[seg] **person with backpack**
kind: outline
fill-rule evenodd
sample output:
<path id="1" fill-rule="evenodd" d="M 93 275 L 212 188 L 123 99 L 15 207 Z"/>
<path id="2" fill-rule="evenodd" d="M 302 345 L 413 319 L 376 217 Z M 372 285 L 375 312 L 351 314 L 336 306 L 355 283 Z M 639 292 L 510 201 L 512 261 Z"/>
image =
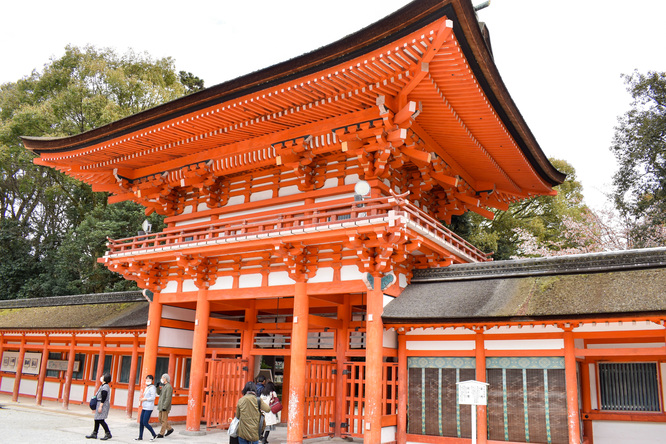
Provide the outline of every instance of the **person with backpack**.
<path id="1" fill-rule="evenodd" d="M 242 391 L 243 397 L 237 402 L 236 416 L 239 420 L 238 433 L 238 439 L 240 444 L 258 444 L 259 440 L 263 433 L 263 412 L 270 412 L 270 407 L 258 397 L 257 390 L 255 383 L 251 381 L 246 383 Z"/>
<path id="2" fill-rule="evenodd" d="M 161 425 L 160 433 L 157 436 L 157 438 L 163 438 L 170 435 L 174 430 L 168 420 L 168 415 L 171 409 L 172 401 L 173 389 L 170 383 L 170 376 L 166 373 L 164 373 L 161 378 L 160 384 L 156 387 L 157 395 L 159 396 L 158 407 L 158 418 Z"/>
<path id="3" fill-rule="evenodd" d="M 97 401 L 94 409 L 95 413 L 94 418 L 94 429 L 92 433 L 86 436 L 87 439 L 97 439 L 97 437 L 100 425 L 104 428 L 105 434 L 100 440 L 109 440 L 112 436 L 108 426 L 105 421 L 108 416 L 110 407 L 110 390 L 109 383 L 111 380 L 111 376 L 109 373 L 105 373 L 101 376 L 100 381 L 102 384 L 95 397 Z"/>

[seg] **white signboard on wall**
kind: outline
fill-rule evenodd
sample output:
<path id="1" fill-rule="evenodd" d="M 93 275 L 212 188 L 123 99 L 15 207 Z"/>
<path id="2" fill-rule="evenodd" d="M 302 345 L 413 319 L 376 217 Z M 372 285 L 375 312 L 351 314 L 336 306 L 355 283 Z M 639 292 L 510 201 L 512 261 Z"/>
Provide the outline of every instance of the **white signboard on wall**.
<path id="1" fill-rule="evenodd" d="M 18 368 L 22 368 L 22 373 L 27 374 L 38 375 L 40 370 L 41 365 L 42 353 L 40 352 L 25 352 L 23 360 L 22 367 L 20 367 L 19 357 L 20 353 L 17 351 L 3 351 L 2 360 L 0 363 L 0 370 L 8 372 L 16 372 Z"/>

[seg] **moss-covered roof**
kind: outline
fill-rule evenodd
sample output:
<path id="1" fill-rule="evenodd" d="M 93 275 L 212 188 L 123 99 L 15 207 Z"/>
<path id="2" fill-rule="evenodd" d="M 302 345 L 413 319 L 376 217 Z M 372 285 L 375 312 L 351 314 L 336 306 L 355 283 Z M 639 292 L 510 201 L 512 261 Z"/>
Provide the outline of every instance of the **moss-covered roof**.
<path id="1" fill-rule="evenodd" d="M 148 316 L 148 303 L 139 292 L 119 293 L 70 296 L 47 298 L 4 301 L 0 302 L 0 329 L 9 330 L 21 330 L 62 329 L 71 330 L 139 328 L 145 328 Z"/>
<path id="2" fill-rule="evenodd" d="M 493 264 L 481 264 L 476 270 L 473 264 L 464 265 L 464 272 L 452 266 L 449 274 L 441 270 L 439 279 L 434 277 L 437 273 L 425 273 L 428 277 L 414 281 L 395 299 L 385 307 L 383 318 L 386 323 L 445 322 L 460 322 L 470 320 L 567 318 L 618 316 L 626 314 L 666 312 L 666 248 L 615 253 L 606 255 L 578 255 L 546 262 L 550 267 L 544 265 L 544 261 L 531 260 L 496 262 L 495 267 L 501 271 L 493 274 Z"/>

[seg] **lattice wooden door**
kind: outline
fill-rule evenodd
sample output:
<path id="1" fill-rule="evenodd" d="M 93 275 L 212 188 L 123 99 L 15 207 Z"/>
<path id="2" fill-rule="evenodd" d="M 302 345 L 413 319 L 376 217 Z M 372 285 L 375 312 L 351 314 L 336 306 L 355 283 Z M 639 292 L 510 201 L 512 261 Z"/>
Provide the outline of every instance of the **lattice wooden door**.
<path id="1" fill-rule="evenodd" d="M 203 417 L 207 428 L 227 428 L 235 415 L 235 411 L 238 399 L 242 396 L 241 392 L 244 385 L 247 381 L 247 361 L 238 359 L 224 358 L 208 358 L 206 362 L 206 371 L 204 385 L 204 394 Z"/>
<path id="2" fill-rule="evenodd" d="M 336 377 L 335 373 L 336 363 L 333 361 L 307 361 L 306 373 L 305 410 L 305 433 L 307 438 L 311 438 L 332 435 L 335 429 L 330 425 L 335 421 L 335 395 Z"/>

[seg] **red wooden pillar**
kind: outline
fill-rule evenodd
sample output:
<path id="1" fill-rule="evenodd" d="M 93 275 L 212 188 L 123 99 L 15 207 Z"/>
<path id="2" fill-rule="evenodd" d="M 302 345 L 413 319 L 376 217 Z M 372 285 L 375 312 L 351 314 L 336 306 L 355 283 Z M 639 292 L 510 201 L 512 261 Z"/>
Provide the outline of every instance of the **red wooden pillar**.
<path id="1" fill-rule="evenodd" d="M 383 390 L 382 384 L 383 378 L 383 324 L 381 317 L 383 310 L 383 293 L 381 289 L 381 276 L 377 273 L 373 278 L 373 289 L 367 292 L 366 346 L 366 371 L 365 378 L 366 382 L 365 389 L 364 442 L 371 443 L 381 443 L 382 400 Z"/>
<path id="2" fill-rule="evenodd" d="M 486 363 L 485 346 L 483 332 L 483 328 L 475 328 L 475 359 L 476 357 L 475 366 L 476 366 L 475 375 L 476 380 L 482 382 L 486 382 Z M 486 444 L 488 431 L 487 426 L 487 406 L 485 405 L 471 406 L 477 409 L 477 442 L 480 444 Z"/>
<path id="3" fill-rule="evenodd" d="M 579 401 L 578 392 L 577 369 L 577 364 L 575 354 L 575 344 L 572 330 L 573 327 L 565 327 L 563 335 L 564 341 L 565 372 L 567 403 L 569 440 L 570 444 L 581 444 L 579 425 L 580 423 Z"/>
<path id="4" fill-rule="evenodd" d="M 103 332 L 100 339 L 100 351 L 99 353 L 97 369 L 95 377 L 96 383 L 96 387 L 101 386 L 100 379 L 104 372 L 104 367 L 106 351 L 106 347 L 105 334 Z"/>
<path id="5" fill-rule="evenodd" d="M 406 345 L 407 341 L 406 335 L 402 332 L 398 332 L 398 406 L 397 425 L 396 438 L 397 444 L 406 444 L 407 438 L 407 409 L 408 387 L 408 362 Z"/>
<path id="6" fill-rule="evenodd" d="M 205 365 L 209 319 L 210 315 L 210 303 L 208 300 L 208 290 L 205 288 L 200 288 L 198 292 L 192 353 L 190 388 L 189 389 L 189 398 L 186 423 L 186 430 L 196 432 L 200 430 L 200 425 L 202 413 Z"/>
<path id="7" fill-rule="evenodd" d="M 245 322 L 247 325 L 247 330 L 242 333 L 242 359 L 247 360 L 248 374 L 248 381 L 253 380 L 255 376 L 254 373 L 255 357 L 252 353 L 253 345 L 253 332 L 257 317 L 256 302 L 257 301 L 253 300 L 247 302 L 249 307 L 245 309 Z"/>
<path id="8" fill-rule="evenodd" d="M 19 394 L 20 384 L 22 376 L 22 369 L 25 356 L 25 346 L 26 340 L 25 333 L 23 333 L 22 336 L 19 354 L 16 370 L 13 390 L 12 401 L 17 402 Z"/>
<path id="9" fill-rule="evenodd" d="M 591 412 L 591 399 L 590 376 L 590 361 L 586 360 L 582 364 L 581 379 L 581 394 L 583 409 L 584 412 Z M 582 439 L 587 439 L 591 444 L 593 441 L 593 425 L 588 415 L 584 415 L 583 420 L 583 435 Z"/>
<path id="10" fill-rule="evenodd" d="M 345 399 L 345 383 L 343 373 L 345 366 L 346 354 L 349 342 L 348 332 L 350 313 L 350 297 L 347 293 L 343 298 L 343 304 L 339 305 L 337 309 L 337 319 L 342 321 L 342 326 L 336 331 L 336 369 L 337 373 L 336 380 L 335 420 L 335 426 L 334 433 L 336 437 L 341 437 L 342 433 L 341 425 L 344 419 Z"/>
<path id="11" fill-rule="evenodd" d="M 132 414 L 134 405 L 134 398 L 136 375 L 138 364 L 138 356 L 139 344 L 138 333 L 134 333 L 133 348 L 131 358 L 130 370 L 128 384 L 128 390 L 126 406 L 126 413 L 128 418 L 132 418 Z"/>
<path id="12" fill-rule="evenodd" d="M 155 292 L 153 296 L 153 300 L 149 305 L 149 309 L 146 335 L 142 365 L 140 384 L 140 390 L 145 389 L 145 377 L 154 373 L 156 366 L 156 362 L 158 349 L 160 328 L 162 313 L 162 305 L 159 300 L 159 293 Z M 140 403 L 137 408 L 138 412 L 137 422 L 139 421 L 141 408 Z"/>
<path id="13" fill-rule="evenodd" d="M 38 378 L 38 382 L 36 396 L 36 404 L 41 405 L 42 403 L 44 386 L 48 360 L 49 335 L 47 332 L 45 335 L 42 353 L 42 359 L 40 365 L 40 369 Z M 2 347 L 0 344 L 0 358 L 2 354 Z"/>
<path id="14" fill-rule="evenodd" d="M 307 353 L 307 341 L 309 317 L 309 304 L 306 281 L 303 279 L 295 283 L 293 319 L 291 341 L 291 356 L 289 386 L 289 399 L 288 404 L 289 424 L 287 438 L 287 444 L 303 443 L 305 424 L 304 410 L 305 402 L 306 367 Z"/>
<path id="15" fill-rule="evenodd" d="M 4 349 L 4 340 L 5 342 L 4 332 L 0 332 L 0 359 L 4 358 L 3 357 Z M 2 377 L 2 373 L 0 373 L 0 386 L 1 388 Z"/>
<path id="16" fill-rule="evenodd" d="M 73 376 L 73 371 L 75 359 L 75 349 L 76 337 L 74 333 L 71 336 L 69 349 L 68 354 L 68 364 L 66 373 L 65 378 L 65 382 L 63 396 L 63 408 L 68 410 L 71 387 Z M 102 351 L 104 348 L 104 335 L 102 335 Z M 99 361 L 98 362 L 98 374 L 100 366 Z"/>

